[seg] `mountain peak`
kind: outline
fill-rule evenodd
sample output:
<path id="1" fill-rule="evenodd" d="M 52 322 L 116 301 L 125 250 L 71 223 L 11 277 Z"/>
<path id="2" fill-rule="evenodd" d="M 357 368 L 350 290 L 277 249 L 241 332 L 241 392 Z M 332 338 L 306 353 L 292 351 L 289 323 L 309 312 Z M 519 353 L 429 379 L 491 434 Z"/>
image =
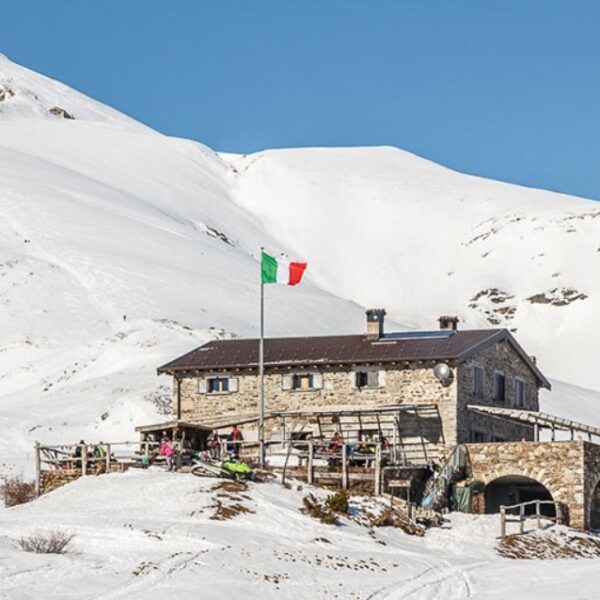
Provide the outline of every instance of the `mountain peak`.
<path id="1" fill-rule="evenodd" d="M 100 122 L 121 128 L 128 128 L 149 130 L 143 125 L 115 110 L 61 83 L 13 62 L 4 55 L 0 53 L 0 122 L 19 120 L 78 120 Z"/>

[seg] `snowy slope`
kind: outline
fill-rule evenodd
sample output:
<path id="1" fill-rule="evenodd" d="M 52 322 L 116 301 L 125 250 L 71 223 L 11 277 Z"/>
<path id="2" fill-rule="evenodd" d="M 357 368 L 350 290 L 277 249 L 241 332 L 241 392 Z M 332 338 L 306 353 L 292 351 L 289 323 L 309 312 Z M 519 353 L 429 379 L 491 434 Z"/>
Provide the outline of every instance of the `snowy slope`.
<path id="1" fill-rule="evenodd" d="M 600 206 L 597 202 L 460 174 L 396 148 L 321 148 L 266 151 L 244 157 L 224 156 L 236 171 L 235 195 L 240 205 L 254 213 L 298 254 L 312 263 L 315 281 L 329 291 L 367 305 L 383 305 L 396 320 L 414 328 L 430 328 L 440 314 L 459 314 L 463 327 L 505 326 L 515 331 L 524 348 L 538 357 L 542 368 L 552 377 L 600 390 L 600 376 L 594 364 L 600 337 Z"/>
<path id="2" fill-rule="evenodd" d="M 153 398 L 160 397 L 164 404 L 170 381 L 155 377 L 156 366 L 216 335 L 256 335 L 258 326 L 259 270 L 256 254 L 262 244 L 275 251 L 286 249 L 266 233 L 259 220 L 232 201 L 230 194 L 232 171 L 215 153 L 200 144 L 162 136 L 57 83 L 0 59 L 0 81 L 9 81 L 12 94 L 0 102 L 0 426 L 0 463 L 10 462 L 31 447 L 32 439 L 68 441 L 88 434 L 96 438 L 130 434 L 134 425 L 159 417 Z M 267 294 L 268 334 L 338 332 L 363 328 L 362 308 L 318 289 L 308 273 L 307 282 L 295 289 L 270 287 Z M 46 112 L 55 102 L 76 119 L 66 119 Z"/>
<path id="3" fill-rule="evenodd" d="M 322 524 L 299 512 L 305 491 L 287 490 L 275 483 L 252 485 L 242 493 L 213 490 L 214 480 L 201 480 L 189 475 L 133 471 L 81 479 L 30 504 L 10 509 L 0 508 L 0 597 L 12 600 L 54 599 L 67 600 L 156 600 L 174 597 L 184 600 L 230 598 L 342 600 L 428 600 L 517 598 L 521 600 L 596 599 L 600 577 L 597 559 L 515 560 L 500 558 L 494 550 L 499 529 L 498 515 L 478 516 L 455 514 L 444 528 L 430 530 L 424 538 L 411 537 L 394 528 L 368 528 L 345 518 L 341 527 Z M 19 537 L 55 529 L 75 534 L 70 552 L 64 555 L 37 555 L 24 553 L 17 545 Z M 250 511 L 228 520 L 214 520 L 218 504 L 242 506 Z M 354 514 L 360 514 L 360 504 L 354 498 L 351 504 Z M 372 500 L 366 507 L 373 511 L 376 505 Z"/>

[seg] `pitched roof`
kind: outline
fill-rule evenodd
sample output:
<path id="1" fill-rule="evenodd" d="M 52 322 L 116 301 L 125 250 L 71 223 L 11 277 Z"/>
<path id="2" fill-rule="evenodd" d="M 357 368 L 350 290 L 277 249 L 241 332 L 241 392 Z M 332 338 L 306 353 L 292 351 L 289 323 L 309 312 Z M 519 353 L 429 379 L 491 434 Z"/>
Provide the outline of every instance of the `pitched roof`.
<path id="1" fill-rule="evenodd" d="M 264 338 L 264 364 L 266 369 L 291 366 L 344 365 L 401 362 L 423 360 L 465 360 L 490 345 L 502 340 L 508 340 L 536 376 L 542 385 L 549 388 L 550 384 L 509 332 L 501 329 L 417 332 L 391 333 L 373 341 L 364 335 L 347 335 L 308 337 Z M 178 372 L 257 368 L 259 359 L 259 339 L 232 339 L 228 340 L 214 340 L 160 367 L 157 372 L 173 374 Z"/>

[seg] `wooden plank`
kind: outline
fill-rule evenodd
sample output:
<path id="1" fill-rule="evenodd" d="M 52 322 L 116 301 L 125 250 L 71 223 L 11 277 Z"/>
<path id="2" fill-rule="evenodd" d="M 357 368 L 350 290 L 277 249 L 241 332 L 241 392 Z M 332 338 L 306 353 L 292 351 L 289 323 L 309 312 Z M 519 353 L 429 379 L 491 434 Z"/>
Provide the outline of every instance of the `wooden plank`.
<path id="1" fill-rule="evenodd" d="M 314 444 L 312 438 L 309 442 L 308 449 L 307 472 L 307 483 L 312 484 L 314 480 L 313 466 L 314 452 Z"/>
<path id="2" fill-rule="evenodd" d="M 387 484 L 389 488 L 394 488 L 411 487 L 412 483 L 413 482 L 409 479 L 391 479 L 393 480 L 389 480 Z"/>
<path id="3" fill-rule="evenodd" d="M 41 471 L 40 450 L 40 446 L 39 442 L 35 442 L 35 467 L 36 473 L 35 486 L 35 490 L 36 496 L 40 496 L 41 492 Z"/>
<path id="4" fill-rule="evenodd" d="M 342 446 L 342 486 L 347 489 L 348 486 L 348 461 L 347 444 L 343 443 Z"/>

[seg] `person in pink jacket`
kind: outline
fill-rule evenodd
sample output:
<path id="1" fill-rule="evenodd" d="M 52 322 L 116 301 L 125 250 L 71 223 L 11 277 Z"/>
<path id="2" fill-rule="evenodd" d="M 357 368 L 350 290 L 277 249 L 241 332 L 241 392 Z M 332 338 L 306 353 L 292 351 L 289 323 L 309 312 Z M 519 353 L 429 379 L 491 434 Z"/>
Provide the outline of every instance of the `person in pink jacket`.
<path id="1" fill-rule="evenodd" d="M 170 471 L 174 470 L 174 461 L 175 451 L 171 443 L 164 437 L 160 447 L 159 454 L 166 457 L 167 470 Z"/>

